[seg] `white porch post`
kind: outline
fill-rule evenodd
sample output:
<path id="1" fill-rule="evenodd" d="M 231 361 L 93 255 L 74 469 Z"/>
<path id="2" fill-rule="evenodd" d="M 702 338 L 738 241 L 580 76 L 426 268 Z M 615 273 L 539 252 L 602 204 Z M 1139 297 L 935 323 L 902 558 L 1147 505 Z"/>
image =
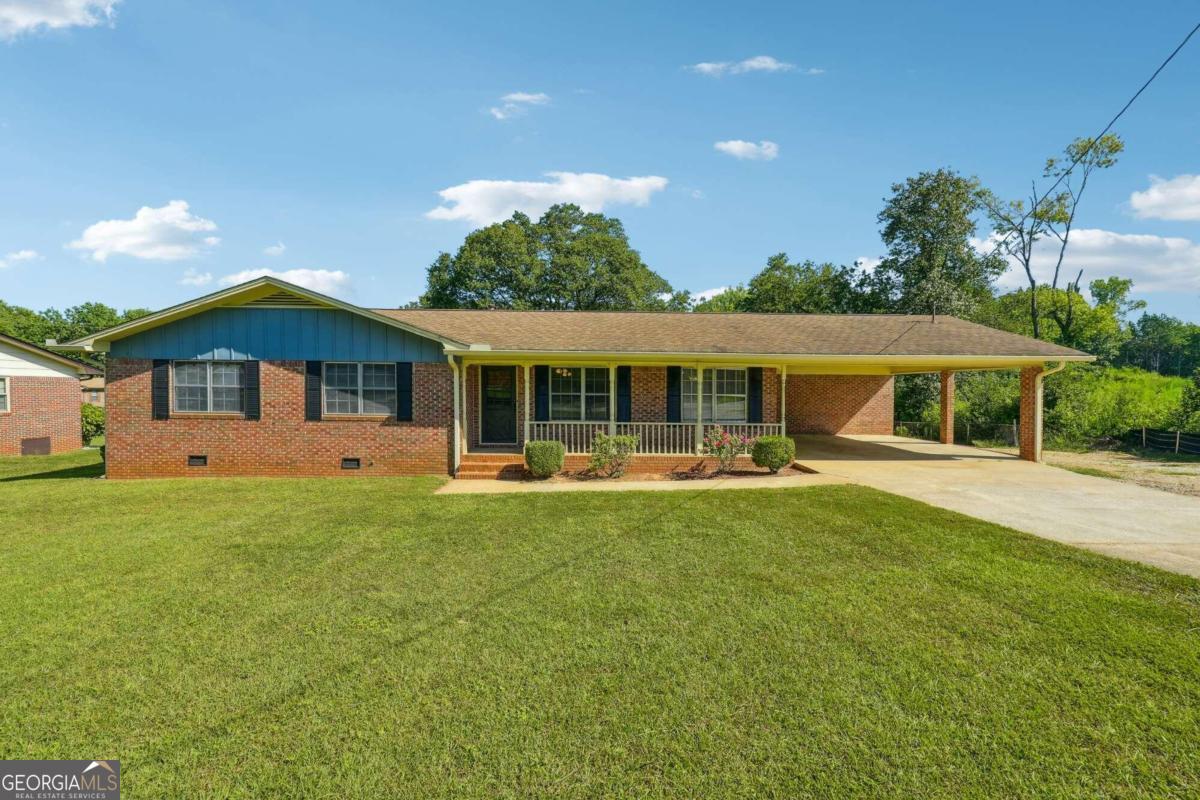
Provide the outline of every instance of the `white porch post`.
<path id="1" fill-rule="evenodd" d="M 616 364 L 609 363 L 609 411 L 608 432 L 610 436 L 616 434 Z"/>
<path id="2" fill-rule="evenodd" d="M 523 442 L 527 444 L 530 440 L 531 427 L 530 406 L 531 380 L 530 382 L 531 368 L 529 364 L 524 364 L 524 383 L 523 400 L 524 422 L 524 435 Z"/>
<path id="3" fill-rule="evenodd" d="M 452 431 L 453 441 L 452 474 L 456 476 L 460 465 L 462 444 L 461 437 L 461 397 L 459 388 L 460 382 L 460 372 L 454 356 L 448 354 L 447 357 L 452 374 L 453 394 L 453 420 Z"/>
<path id="4" fill-rule="evenodd" d="M 695 431 L 694 435 L 695 439 L 695 450 L 697 455 L 702 454 L 703 450 L 703 377 L 703 367 L 698 363 L 695 367 L 696 375 L 696 414 Z"/>
<path id="5" fill-rule="evenodd" d="M 779 411 L 780 415 L 779 422 L 781 426 L 781 434 L 787 435 L 786 418 L 786 392 L 787 370 L 786 364 L 781 368 L 780 387 L 780 398 Z"/>

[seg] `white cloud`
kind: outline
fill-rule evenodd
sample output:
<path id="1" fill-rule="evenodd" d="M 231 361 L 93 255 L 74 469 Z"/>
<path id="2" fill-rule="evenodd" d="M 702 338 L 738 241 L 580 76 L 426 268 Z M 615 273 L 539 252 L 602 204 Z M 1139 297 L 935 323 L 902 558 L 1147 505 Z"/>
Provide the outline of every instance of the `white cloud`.
<path id="1" fill-rule="evenodd" d="M 88 251 L 92 259 L 103 263 L 110 255 L 119 254 L 147 260 L 171 261 L 184 259 L 197 255 L 204 247 L 218 245 L 220 238 L 202 235 L 217 230 L 217 225 L 210 220 L 193 215 L 186 201 L 174 200 L 159 208 L 141 207 L 132 219 L 100 221 L 88 227 L 78 240 L 67 244 L 69 248 Z"/>
<path id="2" fill-rule="evenodd" d="M 285 244 L 281 242 L 277 242 L 276 244 L 264 248 L 263 253 L 268 256 L 276 257 L 282 255 L 286 250 Z"/>
<path id="3" fill-rule="evenodd" d="M 11 40 L 22 34 L 35 32 L 42 29 L 59 29 L 76 26 L 91 27 L 113 20 L 118 0 L 0 0 L 0 39 Z"/>
<path id="4" fill-rule="evenodd" d="M 724 61 L 718 62 L 701 62 L 687 67 L 693 72 L 712 77 L 721 77 L 728 74 L 734 75 L 755 72 L 778 72 L 795 70 L 795 65 L 767 55 L 759 55 L 735 62 Z M 805 74 L 819 74 L 806 69 Z"/>
<path id="5" fill-rule="evenodd" d="M 550 96 L 544 93 L 513 92 L 500 97 L 501 105 L 489 108 L 489 113 L 496 119 L 502 121 L 526 113 L 531 106 L 548 104 L 551 100 Z"/>
<path id="6" fill-rule="evenodd" d="M 1200 174 L 1196 175 L 1183 174 L 1169 180 L 1154 175 L 1150 176 L 1151 186 L 1144 191 L 1134 191 L 1130 197 L 1130 204 L 1136 217 L 1178 221 L 1200 221 Z"/>
<path id="7" fill-rule="evenodd" d="M 702 302 L 710 299 L 729 290 L 732 287 L 726 286 L 720 286 L 697 292 L 692 294 L 692 299 L 697 302 Z"/>
<path id="8" fill-rule="evenodd" d="M 771 141 L 763 140 L 756 144 L 752 142 L 740 140 L 727 140 L 714 143 L 714 149 L 742 160 L 773 160 L 779 155 L 779 148 L 777 144 Z"/>
<path id="9" fill-rule="evenodd" d="M 23 249 L 9 253 L 0 260 L 0 269 L 4 269 L 16 263 L 20 262 L 37 260 L 42 257 L 37 251 L 30 249 Z"/>
<path id="10" fill-rule="evenodd" d="M 874 271 L 882 261 L 882 258 L 876 257 L 863 256 L 856 259 L 854 263 L 857 268 L 870 272 Z"/>
<path id="11" fill-rule="evenodd" d="M 1084 270 L 1083 285 L 1087 285 L 1091 280 L 1115 275 L 1133 279 L 1135 292 L 1173 291 L 1190 293 L 1200 291 L 1200 243 L 1181 237 L 1164 237 L 1142 234 L 1124 234 L 1098 229 L 1077 229 L 1072 232 L 1059 281 L 1060 286 L 1075 278 L 1080 269 Z M 1058 249 L 1057 239 L 1041 239 L 1035 246 L 1033 264 L 1035 277 L 1040 281 L 1051 280 Z M 1013 266 L 997 281 L 1000 288 L 1007 290 L 1027 287 L 1027 282 L 1023 269 L 1013 261 Z M 992 252 L 996 240 L 994 235 L 986 241 L 974 240 L 974 245 L 982 252 Z"/>
<path id="12" fill-rule="evenodd" d="M 182 285 L 201 287 L 211 283 L 213 279 L 213 275 L 209 272 L 201 273 L 193 268 L 188 268 L 184 273 L 178 282 Z"/>
<path id="13" fill-rule="evenodd" d="M 349 287 L 350 275 L 340 270 L 310 269 L 295 269 L 280 271 L 264 268 L 246 270 L 222 277 L 218 282 L 223 286 L 235 285 L 266 276 L 274 277 L 323 294 L 337 294 Z"/>
<path id="14" fill-rule="evenodd" d="M 426 213 L 426 218 L 438 220 L 463 220 L 478 225 L 485 225 L 507 218 L 516 210 L 532 216 L 539 215 L 552 205 L 560 203 L 573 203 L 590 212 L 598 212 L 613 204 L 646 205 L 654 193 L 665 189 L 669 179 L 658 176 L 646 176 L 621 179 L 594 173 L 548 172 L 549 181 L 473 180 L 438 191 L 444 203 Z"/>

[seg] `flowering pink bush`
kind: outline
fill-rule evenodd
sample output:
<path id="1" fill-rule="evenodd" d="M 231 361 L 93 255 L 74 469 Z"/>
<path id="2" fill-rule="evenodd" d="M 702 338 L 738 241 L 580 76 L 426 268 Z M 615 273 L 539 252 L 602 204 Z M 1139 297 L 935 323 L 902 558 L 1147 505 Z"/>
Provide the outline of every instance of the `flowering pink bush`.
<path id="1" fill-rule="evenodd" d="M 738 455 L 748 452 L 753 445 L 755 438 L 729 433 L 719 426 L 715 426 L 706 432 L 703 439 L 703 449 L 705 454 L 716 458 L 718 462 L 717 472 L 722 473 L 731 471 Z"/>

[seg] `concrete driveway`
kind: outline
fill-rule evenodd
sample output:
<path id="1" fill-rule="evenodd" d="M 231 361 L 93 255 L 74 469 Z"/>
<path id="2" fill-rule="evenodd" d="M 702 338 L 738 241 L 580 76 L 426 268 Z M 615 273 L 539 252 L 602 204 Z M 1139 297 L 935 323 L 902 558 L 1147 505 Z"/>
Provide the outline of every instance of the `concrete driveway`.
<path id="1" fill-rule="evenodd" d="M 797 436 L 797 462 L 816 471 L 908 497 L 1053 540 L 1144 563 L 1200 578 L 1200 498 L 1178 495 L 1104 478 L 1086 476 L 1053 467 L 1022 461 L 1011 455 L 970 447 L 945 445 L 890 436 Z"/>

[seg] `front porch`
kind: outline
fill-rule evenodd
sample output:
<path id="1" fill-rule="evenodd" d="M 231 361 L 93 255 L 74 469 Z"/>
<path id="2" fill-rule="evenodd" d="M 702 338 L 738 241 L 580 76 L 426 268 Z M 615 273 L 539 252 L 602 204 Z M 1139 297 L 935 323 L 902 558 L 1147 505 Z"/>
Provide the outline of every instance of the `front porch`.
<path id="1" fill-rule="evenodd" d="M 462 379 L 456 411 L 462 455 L 521 453 L 526 441 L 562 441 L 568 455 L 587 455 L 597 434 L 638 436 L 638 456 L 675 456 L 700 455 L 705 434 L 717 427 L 747 437 L 784 433 L 786 408 L 784 370 L 754 365 L 600 364 L 554 364 L 475 362 L 468 360 L 460 368 Z"/>

